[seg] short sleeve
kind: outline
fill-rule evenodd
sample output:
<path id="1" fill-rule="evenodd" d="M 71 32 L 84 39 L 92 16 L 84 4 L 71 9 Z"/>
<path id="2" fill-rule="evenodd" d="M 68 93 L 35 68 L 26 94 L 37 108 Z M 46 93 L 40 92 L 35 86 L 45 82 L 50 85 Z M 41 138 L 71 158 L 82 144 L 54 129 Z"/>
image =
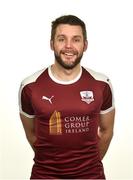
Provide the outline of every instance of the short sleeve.
<path id="1" fill-rule="evenodd" d="M 105 86 L 103 92 L 103 99 L 100 113 L 103 114 L 107 113 L 114 109 L 114 97 L 112 85 L 109 79 L 106 80 L 109 82 L 105 83 Z"/>
<path id="2" fill-rule="evenodd" d="M 35 114 L 34 116 L 34 110 L 32 106 L 32 102 L 31 99 L 32 95 L 31 90 L 29 86 L 30 85 L 23 85 L 23 83 L 22 83 L 19 90 L 19 109 L 20 113 L 24 115 L 29 118 L 34 118 Z"/>

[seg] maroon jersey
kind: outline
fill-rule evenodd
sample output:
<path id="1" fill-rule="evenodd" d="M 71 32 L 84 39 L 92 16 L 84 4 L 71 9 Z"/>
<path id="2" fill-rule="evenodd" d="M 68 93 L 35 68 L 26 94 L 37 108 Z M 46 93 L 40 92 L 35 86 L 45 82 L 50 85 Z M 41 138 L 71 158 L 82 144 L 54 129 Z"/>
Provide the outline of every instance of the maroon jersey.
<path id="1" fill-rule="evenodd" d="M 52 74 L 50 66 L 49 68 L 42 70 L 27 78 L 22 82 L 19 95 L 20 113 L 30 118 L 35 118 L 35 134 L 37 138 L 36 142 L 34 144 L 35 152 L 34 163 L 31 176 L 32 179 L 71 179 L 104 179 L 105 177 L 102 163 L 100 157 L 98 146 L 98 136 L 97 134 L 100 114 L 108 113 L 110 111 L 114 108 L 112 90 L 109 79 L 105 76 L 88 69 L 81 67 L 81 70 L 78 76 L 72 81 L 58 81 Z"/>

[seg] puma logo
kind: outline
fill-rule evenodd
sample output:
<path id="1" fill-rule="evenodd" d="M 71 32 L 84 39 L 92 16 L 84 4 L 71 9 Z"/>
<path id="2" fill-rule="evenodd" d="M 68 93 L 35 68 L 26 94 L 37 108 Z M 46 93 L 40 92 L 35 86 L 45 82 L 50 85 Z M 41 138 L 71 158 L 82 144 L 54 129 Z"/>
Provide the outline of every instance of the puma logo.
<path id="1" fill-rule="evenodd" d="M 47 96 L 42 96 L 42 99 L 45 100 L 49 101 L 50 103 L 51 105 L 52 103 L 52 98 L 55 96 L 51 96 L 51 98 L 45 97 Z"/>

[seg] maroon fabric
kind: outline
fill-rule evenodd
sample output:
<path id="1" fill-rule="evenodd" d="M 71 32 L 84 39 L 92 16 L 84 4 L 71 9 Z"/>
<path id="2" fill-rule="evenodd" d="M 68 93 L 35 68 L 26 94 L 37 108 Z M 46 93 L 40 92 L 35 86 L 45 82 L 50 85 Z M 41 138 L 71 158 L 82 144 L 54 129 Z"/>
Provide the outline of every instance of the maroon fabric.
<path id="1" fill-rule="evenodd" d="M 47 68 L 34 82 L 25 85 L 21 93 L 21 102 L 22 110 L 26 113 L 30 115 L 35 115 L 35 131 L 37 139 L 34 145 L 35 151 L 34 164 L 32 170 L 31 179 L 54 179 L 58 178 L 63 179 L 105 179 L 103 167 L 102 163 L 100 159 L 98 147 L 98 139 L 97 132 L 99 120 L 99 115 L 101 110 L 106 110 L 112 106 L 112 95 L 111 90 L 107 82 L 97 80 L 87 71 L 83 68 L 82 74 L 79 80 L 73 84 L 69 84 L 65 85 L 54 82 L 49 76 Z M 84 92 L 83 91 L 87 92 L 85 97 L 81 97 L 80 92 Z M 89 95 L 90 91 L 93 95 L 93 98 Z M 88 99 L 89 100 L 91 102 L 87 103 Z"/>

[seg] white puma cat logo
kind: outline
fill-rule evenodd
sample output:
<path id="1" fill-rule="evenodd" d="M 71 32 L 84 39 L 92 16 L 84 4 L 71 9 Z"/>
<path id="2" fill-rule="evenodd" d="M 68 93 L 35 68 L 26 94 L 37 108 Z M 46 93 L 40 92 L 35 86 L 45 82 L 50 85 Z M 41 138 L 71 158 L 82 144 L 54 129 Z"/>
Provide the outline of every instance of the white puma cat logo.
<path id="1" fill-rule="evenodd" d="M 47 96 L 42 96 L 42 99 L 46 100 L 50 102 L 51 105 L 52 103 L 52 98 L 55 96 L 51 96 L 51 98 L 45 97 Z"/>

